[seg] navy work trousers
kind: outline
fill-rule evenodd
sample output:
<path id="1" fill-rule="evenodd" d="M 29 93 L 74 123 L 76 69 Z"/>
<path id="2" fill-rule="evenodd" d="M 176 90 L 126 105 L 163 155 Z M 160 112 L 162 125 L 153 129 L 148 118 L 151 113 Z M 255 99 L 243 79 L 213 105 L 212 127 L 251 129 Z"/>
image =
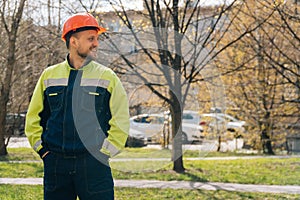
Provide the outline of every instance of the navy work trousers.
<path id="1" fill-rule="evenodd" d="M 44 163 L 44 200 L 76 200 L 77 196 L 81 200 L 110 200 L 114 199 L 114 185 L 110 167 L 109 167 L 108 163 L 103 163 L 88 153 L 82 155 L 70 156 L 62 155 L 51 152 L 43 159 Z"/>

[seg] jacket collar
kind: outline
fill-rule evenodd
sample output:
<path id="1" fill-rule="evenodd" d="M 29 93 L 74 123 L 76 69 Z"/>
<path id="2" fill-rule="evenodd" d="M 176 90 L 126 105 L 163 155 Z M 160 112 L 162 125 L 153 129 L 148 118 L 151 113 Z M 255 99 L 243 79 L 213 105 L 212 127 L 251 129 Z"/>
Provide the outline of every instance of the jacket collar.
<path id="1" fill-rule="evenodd" d="M 71 68 L 76 70 L 72 64 L 70 63 L 69 54 L 69 52 L 66 57 L 67 62 L 68 64 Z M 84 63 L 84 65 L 79 68 L 81 69 L 87 65 L 93 60 L 91 59 L 87 59 Z"/>

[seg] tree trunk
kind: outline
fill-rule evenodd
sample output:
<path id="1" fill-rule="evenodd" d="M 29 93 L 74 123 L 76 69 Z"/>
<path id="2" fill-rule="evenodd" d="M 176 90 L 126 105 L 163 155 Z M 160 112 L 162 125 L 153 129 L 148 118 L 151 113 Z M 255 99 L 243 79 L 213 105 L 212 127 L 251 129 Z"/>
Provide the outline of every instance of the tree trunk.
<path id="1" fill-rule="evenodd" d="M 1 149 L 0 147 L 0 156 L 7 155 L 8 153 L 6 148 L 5 141 L 4 137 L 2 137 L 0 143 L 1 147 L 0 145 Z"/>
<path id="2" fill-rule="evenodd" d="M 4 106 L 2 102 L 3 97 L 1 95 L 0 97 L 0 107 L 3 108 L 0 113 L 0 156 L 3 155 L 7 155 L 7 151 L 5 141 L 5 137 L 6 131 L 5 124 L 6 110 L 6 106 Z"/>
<path id="3" fill-rule="evenodd" d="M 265 128 L 262 132 L 261 137 L 262 143 L 263 153 L 271 155 L 274 155 L 275 154 L 272 148 L 271 140 L 269 135 L 268 134 L 266 129 Z"/>
<path id="4" fill-rule="evenodd" d="M 9 100 L 10 90 L 12 82 L 12 77 L 16 61 L 15 56 L 16 52 L 16 48 L 17 34 L 18 30 L 25 4 L 26 0 L 21 0 L 19 3 L 16 14 L 14 13 L 10 27 L 8 27 L 8 23 L 5 19 L 6 17 L 4 13 L 1 13 L 1 23 L 5 24 L 6 32 L 8 39 L 8 53 L 6 59 L 5 73 L 3 75 L 2 83 L 0 93 L 1 91 L 0 100 L 0 108 L 2 109 L 0 115 L 0 155 L 6 155 L 7 151 L 5 141 L 6 128 L 5 127 L 6 122 L 7 104 Z M 6 6 L 5 1 L 3 5 L 2 6 Z M 5 10 L 5 8 L 2 9 Z"/>
<path id="5" fill-rule="evenodd" d="M 182 154 L 183 156 L 182 145 L 182 114 L 181 107 L 180 103 L 178 99 L 180 99 L 180 93 L 176 95 L 171 90 L 171 102 L 174 102 L 171 104 L 171 108 L 172 124 L 172 137 L 173 141 L 172 142 L 172 152 L 173 170 L 178 173 L 183 173 L 185 170 L 183 163 Z"/>
<path id="6" fill-rule="evenodd" d="M 221 140 L 222 142 L 221 137 L 219 134 L 218 139 L 218 141 L 217 152 L 220 152 L 221 148 Z"/>
<path id="7" fill-rule="evenodd" d="M 6 155 L 7 151 L 5 141 L 5 135 L 7 135 L 6 130 L 6 117 L 7 109 L 6 107 L 9 100 L 10 89 L 12 80 L 12 77 L 15 60 L 15 44 L 16 40 L 10 37 L 9 41 L 8 54 L 7 63 L 7 67 L 4 75 L 4 79 L 3 84 L 1 90 L 0 104 L 2 109 L 1 111 L 0 118 L 0 155 Z"/>

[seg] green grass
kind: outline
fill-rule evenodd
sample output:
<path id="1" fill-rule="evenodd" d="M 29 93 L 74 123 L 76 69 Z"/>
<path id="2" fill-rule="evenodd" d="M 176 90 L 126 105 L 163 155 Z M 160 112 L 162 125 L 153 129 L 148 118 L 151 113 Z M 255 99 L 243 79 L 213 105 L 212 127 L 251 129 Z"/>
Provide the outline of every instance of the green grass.
<path id="1" fill-rule="evenodd" d="M 4 156 L 0 156 L 0 161 L 20 161 L 27 160 L 25 161 L 31 160 L 40 160 L 40 159 L 37 153 L 35 153 L 33 149 L 29 148 L 8 148 L 7 151 L 8 151 L 8 155 Z"/>
<path id="2" fill-rule="evenodd" d="M 117 158 L 170 158 L 171 156 L 171 150 L 169 149 L 161 149 L 141 148 L 126 148 L 123 152 L 116 157 Z M 233 152 L 206 152 L 194 150 L 183 150 L 183 156 L 186 157 L 215 157 L 236 156 L 251 156 L 249 155 L 255 156 L 259 154 L 252 154 Z"/>
<path id="3" fill-rule="evenodd" d="M 161 149 L 163 150 L 158 149 L 142 148 L 125 148 L 125 150 L 115 158 L 170 158 L 171 156 L 171 150 L 167 149 Z M 37 153 L 35 153 L 33 149 L 29 148 L 8 148 L 9 155 L 5 156 L 0 156 L 0 161 L 7 161 L 11 160 L 15 161 L 28 160 L 40 160 L 40 159 Z M 256 154 L 251 154 L 232 152 L 203 152 L 195 150 L 186 150 L 184 151 L 183 152 L 183 156 L 186 157 L 215 157 L 236 156 L 241 156 L 258 155 Z"/>
<path id="4" fill-rule="evenodd" d="M 113 170 L 114 179 L 134 179 L 171 180 L 183 180 L 187 181 L 216 182 L 244 183 L 253 184 L 284 185 L 300 185 L 300 158 L 286 158 L 282 159 L 265 157 L 267 158 L 227 160 L 203 160 L 193 161 L 185 160 L 184 165 L 186 169 L 186 172 L 182 174 L 175 173 L 172 169 L 172 163 L 170 160 L 162 161 L 141 161 L 111 162 L 111 166 Z M 14 163 L 0 162 L 0 177 L 20 178 L 31 177 L 43 177 L 43 166 L 42 162 L 34 163 Z M 9 149 L 9 156 L 1 157 L 1 160 L 7 160 L 11 161 L 16 160 L 40 160 L 31 149 L 21 148 L 23 149 Z M 131 154 L 133 158 L 140 153 L 145 154 L 145 149 L 130 149 L 126 152 L 129 158 Z M 167 150 L 158 151 L 156 150 L 150 150 L 150 153 L 160 156 L 168 154 Z"/>
<path id="5" fill-rule="evenodd" d="M 284 194 L 255 193 L 244 192 L 222 191 L 193 190 L 173 189 L 151 189 L 125 188 L 121 188 L 115 187 L 115 199 L 118 200 L 157 200 L 168 199 L 207 200 L 221 200 L 225 199 L 244 200 L 273 200 L 278 199 L 283 200 L 287 199 L 291 200 L 300 198 L 300 195 Z M 38 200 L 43 199 L 43 190 L 42 186 L 15 185 L 0 185 L 0 200 Z"/>
<path id="6" fill-rule="evenodd" d="M 185 161 L 184 164 L 187 170 L 184 174 L 179 174 L 172 171 L 172 165 L 165 166 L 164 168 L 157 171 L 131 172 L 125 172 L 118 170 L 113 171 L 114 176 L 119 179 L 147 179 L 164 180 L 168 181 L 173 180 L 198 181 L 203 182 L 219 182 L 242 183 L 254 184 L 283 185 L 300 185 L 300 158 L 288 158 L 284 159 L 268 158 L 259 158 L 261 159 L 239 160 L 211 160 L 189 161 Z M 121 168 L 122 163 L 112 163 L 112 168 L 114 164 Z"/>
<path id="7" fill-rule="evenodd" d="M 38 177 L 43 177 L 43 164 L 41 163 L 0 163 L 0 177 L 2 178 L 6 177 L 13 178 L 19 178 Z"/>
<path id="8" fill-rule="evenodd" d="M 265 157 L 267 158 L 227 160 L 203 160 L 193 161 L 185 160 L 184 165 L 187 170 L 182 174 L 175 173 L 172 169 L 172 162 L 169 160 L 151 161 L 127 161 L 111 162 L 113 173 L 115 179 L 141 179 L 164 180 L 179 180 L 208 182 L 206 181 L 239 183 L 291 185 L 300 185 L 300 158 L 286 158 L 282 159 Z M 137 199 L 141 200 L 170 199 L 187 199 L 204 200 L 212 199 L 214 200 L 233 199 L 237 200 L 242 199 L 268 200 L 279 199 L 300 199 L 300 195 L 284 194 L 257 193 L 224 191 L 191 190 L 179 189 L 159 189 L 149 188 L 145 189 L 131 188 L 121 188 L 115 187 L 115 200 L 133 200 Z M 0 177 L 18 178 L 33 177 L 43 177 L 43 162 L 37 162 L 16 163 L 12 162 L 0 162 Z M 36 200 L 43 199 L 43 190 L 42 186 L 19 185 L 0 185 L 0 200 Z M 168 150 L 146 149 L 127 149 L 117 158 L 170 158 L 171 152 Z M 16 149 L 8 149 L 9 155 L 0 157 L 0 161 L 41 161 L 37 154 L 31 149 L 27 148 L 18 148 Z M 234 153 L 210 153 L 206 156 L 214 157 L 233 156 L 240 156 L 240 154 Z M 204 155 L 198 151 L 184 151 L 184 157 L 200 157 Z"/>

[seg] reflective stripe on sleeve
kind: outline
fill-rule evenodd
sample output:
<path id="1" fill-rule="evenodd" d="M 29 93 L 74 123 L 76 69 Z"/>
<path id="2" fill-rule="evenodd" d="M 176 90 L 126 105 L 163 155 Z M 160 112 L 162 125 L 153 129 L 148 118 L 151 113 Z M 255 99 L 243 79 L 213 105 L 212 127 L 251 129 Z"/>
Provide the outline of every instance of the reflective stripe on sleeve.
<path id="1" fill-rule="evenodd" d="M 58 79 L 48 79 L 44 80 L 45 87 L 47 88 L 51 86 L 67 86 L 68 82 L 68 79 L 66 78 L 62 78 Z"/>
<path id="2" fill-rule="evenodd" d="M 103 143 L 102 148 L 103 148 L 107 149 L 110 153 L 111 158 L 112 157 L 116 155 L 120 152 L 117 148 L 106 139 L 105 139 Z"/>
<path id="3" fill-rule="evenodd" d="M 38 147 L 40 147 L 42 143 L 42 142 L 43 141 L 39 140 L 34 144 L 33 149 L 37 152 L 38 151 Z"/>
<path id="4" fill-rule="evenodd" d="M 99 79 L 87 79 L 85 78 L 81 80 L 81 84 L 79 85 L 84 86 L 96 86 L 104 88 L 107 88 L 110 82 L 109 80 Z"/>

